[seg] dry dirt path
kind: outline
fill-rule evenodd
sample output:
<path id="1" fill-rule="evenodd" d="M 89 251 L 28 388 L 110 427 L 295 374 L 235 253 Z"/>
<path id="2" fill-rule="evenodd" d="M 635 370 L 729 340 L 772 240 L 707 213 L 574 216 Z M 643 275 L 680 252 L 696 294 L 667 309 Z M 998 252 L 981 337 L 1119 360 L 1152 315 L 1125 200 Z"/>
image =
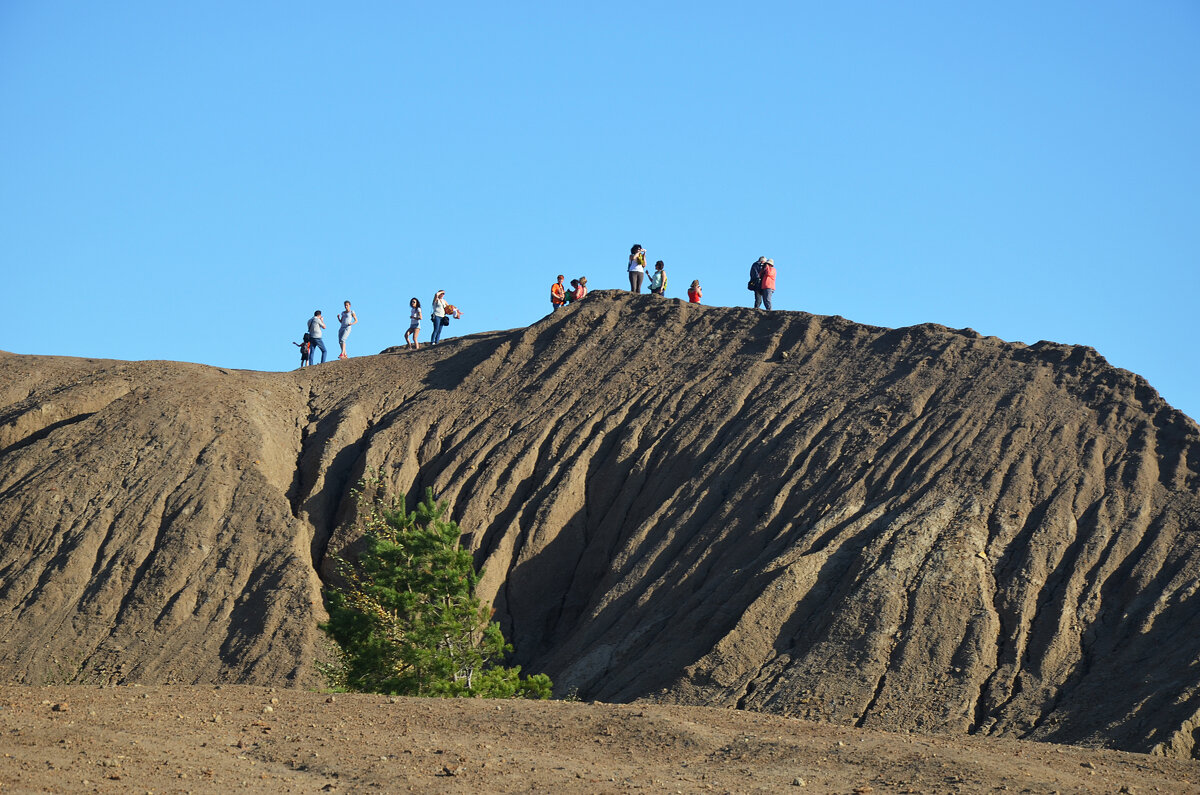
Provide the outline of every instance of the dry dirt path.
<path id="1" fill-rule="evenodd" d="M 1006 792 L 1200 792 L 1200 764 L 1128 753 L 1000 739 L 898 734 L 840 727 L 744 711 L 638 704 L 400 699 L 368 695 L 327 695 L 308 691 L 237 686 L 92 687 L 0 687 L 0 792 L 434 792 L 603 792 L 607 791 L 909 793 Z"/>

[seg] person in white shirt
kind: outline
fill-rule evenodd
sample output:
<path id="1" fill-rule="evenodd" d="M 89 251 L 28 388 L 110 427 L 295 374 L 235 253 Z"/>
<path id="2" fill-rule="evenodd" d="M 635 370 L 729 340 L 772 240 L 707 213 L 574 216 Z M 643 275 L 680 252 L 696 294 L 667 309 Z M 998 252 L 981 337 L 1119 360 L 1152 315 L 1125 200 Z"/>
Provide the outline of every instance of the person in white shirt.
<path id="1" fill-rule="evenodd" d="M 635 244 L 631 249 L 629 259 L 628 272 L 631 292 L 640 293 L 640 290 L 646 269 L 646 254 L 645 250 L 642 246 Z"/>
<path id="2" fill-rule="evenodd" d="M 446 309 L 446 301 L 444 300 L 445 290 L 440 290 L 436 292 L 432 302 L 431 317 L 433 328 L 430 345 L 436 345 L 440 338 L 442 329 L 445 321 Z"/>
<path id="3" fill-rule="evenodd" d="M 346 340 L 350 333 L 352 325 L 357 323 L 357 316 L 351 308 L 351 301 L 344 301 L 344 311 L 337 316 L 341 324 L 339 329 L 338 338 L 341 350 L 339 359 L 344 359 L 348 358 L 346 350 Z"/>
<path id="4" fill-rule="evenodd" d="M 419 300 L 414 296 L 410 301 L 410 326 L 404 337 L 407 347 L 414 349 L 419 349 L 418 334 L 419 336 L 419 327 L 422 316 L 421 306 Z"/>
<path id="5" fill-rule="evenodd" d="M 321 353 L 321 363 L 325 362 L 327 353 L 322 336 L 322 330 L 327 327 L 323 319 L 321 310 L 316 310 L 313 316 L 308 322 L 308 329 L 312 345 L 320 349 Z M 310 364 L 312 363 L 310 353 Z"/>

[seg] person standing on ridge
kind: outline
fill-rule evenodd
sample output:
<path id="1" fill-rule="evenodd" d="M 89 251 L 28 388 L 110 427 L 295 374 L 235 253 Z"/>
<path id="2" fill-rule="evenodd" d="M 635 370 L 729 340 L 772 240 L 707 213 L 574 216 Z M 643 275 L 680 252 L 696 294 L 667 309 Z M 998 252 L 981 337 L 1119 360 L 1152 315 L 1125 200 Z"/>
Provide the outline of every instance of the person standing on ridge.
<path id="1" fill-rule="evenodd" d="M 320 349 L 321 353 L 321 359 L 320 363 L 325 363 L 326 360 L 327 350 L 322 338 L 322 330 L 327 327 L 323 319 L 321 310 L 316 310 L 313 316 L 308 322 L 308 330 L 312 345 Z M 310 354 L 310 365 L 312 358 Z"/>
<path id="2" fill-rule="evenodd" d="M 565 301 L 565 290 L 563 282 L 566 276 L 559 274 L 556 281 L 551 287 L 551 294 L 552 312 L 555 311 L 563 305 Z"/>
<path id="3" fill-rule="evenodd" d="M 631 292 L 640 293 L 640 290 L 646 268 L 646 253 L 642 246 L 635 244 L 631 249 L 629 259 L 628 272 Z"/>
<path id="4" fill-rule="evenodd" d="M 410 327 L 405 333 L 404 337 L 407 347 L 414 349 L 419 350 L 419 344 L 418 339 L 420 323 L 422 319 L 421 305 L 417 298 L 413 297 L 410 301 Z"/>
<path id="5" fill-rule="evenodd" d="M 664 261 L 660 260 L 655 263 L 655 270 L 651 277 L 650 284 L 650 293 L 660 297 L 664 296 L 667 283 L 667 276 L 665 272 L 665 266 Z"/>
<path id="6" fill-rule="evenodd" d="M 760 293 L 762 301 L 766 310 L 771 312 L 772 308 L 772 298 L 775 291 L 776 279 L 776 270 L 773 259 L 767 259 L 763 265 L 762 270 L 762 276 Z"/>
<path id="7" fill-rule="evenodd" d="M 446 320 L 446 301 L 444 300 L 445 290 L 438 290 L 435 294 L 432 301 L 431 318 L 433 324 L 433 328 L 430 345 L 436 345 L 440 339 L 443 326 Z"/>
<path id="8" fill-rule="evenodd" d="M 694 280 L 691 284 L 688 291 L 689 303 L 700 303 L 702 295 L 701 286 L 699 280 Z"/>
<path id="9" fill-rule="evenodd" d="M 754 294 L 754 309 L 760 308 L 762 300 L 761 286 L 762 276 L 762 270 L 767 258 L 764 255 L 751 265 L 749 278 L 748 287 Z"/>
<path id="10" fill-rule="evenodd" d="M 338 339 L 341 351 L 338 359 L 344 359 L 348 358 L 346 350 L 346 340 L 351 331 L 351 327 L 358 322 L 357 317 L 351 307 L 351 301 L 344 301 L 344 311 L 337 316 L 340 323 L 338 335 Z"/>

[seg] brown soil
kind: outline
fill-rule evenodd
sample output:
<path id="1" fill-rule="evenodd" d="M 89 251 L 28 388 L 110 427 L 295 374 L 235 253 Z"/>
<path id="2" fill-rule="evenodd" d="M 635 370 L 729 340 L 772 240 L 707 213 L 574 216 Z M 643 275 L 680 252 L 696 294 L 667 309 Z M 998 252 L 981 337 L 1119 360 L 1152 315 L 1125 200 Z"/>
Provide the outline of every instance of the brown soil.
<path id="1" fill-rule="evenodd" d="M 0 761 L 0 792 L 351 792 L 355 791 L 522 792 L 601 792 L 605 791 L 911 793 L 1006 792 L 1200 792 L 1200 763 L 1003 739 L 908 735 L 842 727 L 744 711 L 694 707 L 465 700 L 453 701 L 322 694 L 297 690 L 229 687 L 16 687 L 0 688 L 0 726 L 5 748 Z"/>
<path id="2" fill-rule="evenodd" d="M 549 672 L 560 692 L 591 699 L 737 707 L 867 728 L 1030 738 L 1191 757 L 1200 752 L 1200 430 L 1137 376 L 1111 367 L 1088 347 L 1010 343 L 931 325 L 890 331 L 802 313 L 764 313 L 601 292 L 528 328 L 452 340 L 435 348 L 354 359 L 287 373 L 255 373 L 167 362 L 124 362 L 0 355 L 6 377 L 0 384 L 0 676 L 15 683 L 317 685 L 321 577 L 332 573 L 328 554 L 354 541 L 351 487 L 369 467 L 409 496 L 431 485 L 452 507 L 486 571 L 482 586 L 526 670 Z"/>

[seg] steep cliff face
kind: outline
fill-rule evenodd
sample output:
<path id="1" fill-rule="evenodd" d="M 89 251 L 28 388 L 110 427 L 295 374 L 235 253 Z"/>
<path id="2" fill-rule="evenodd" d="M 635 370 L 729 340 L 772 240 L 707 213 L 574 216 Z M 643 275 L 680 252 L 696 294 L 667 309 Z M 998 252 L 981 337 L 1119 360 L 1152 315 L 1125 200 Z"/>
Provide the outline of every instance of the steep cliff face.
<path id="1" fill-rule="evenodd" d="M 282 374 L 236 372 L 172 363 L 126 363 L 2 356 L 14 380 L 0 392 L 0 669 L 16 680 L 310 682 L 319 643 L 320 574 L 329 575 L 328 554 L 353 541 L 348 489 L 369 466 L 410 496 L 430 486 L 450 504 L 487 570 L 482 584 L 523 664 L 586 698 L 728 705 L 875 727 L 1014 735 L 1199 757 L 1200 693 L 1200 431 L 1135 375 L 1112 368 L 1090 349 L 1042 343 L 1029 347 L 935 326 L 888 330 L 799 313 L 766 314 L 601 292 L 526 329 L 481 335 L 429 349 L 363 358 Z"/>

